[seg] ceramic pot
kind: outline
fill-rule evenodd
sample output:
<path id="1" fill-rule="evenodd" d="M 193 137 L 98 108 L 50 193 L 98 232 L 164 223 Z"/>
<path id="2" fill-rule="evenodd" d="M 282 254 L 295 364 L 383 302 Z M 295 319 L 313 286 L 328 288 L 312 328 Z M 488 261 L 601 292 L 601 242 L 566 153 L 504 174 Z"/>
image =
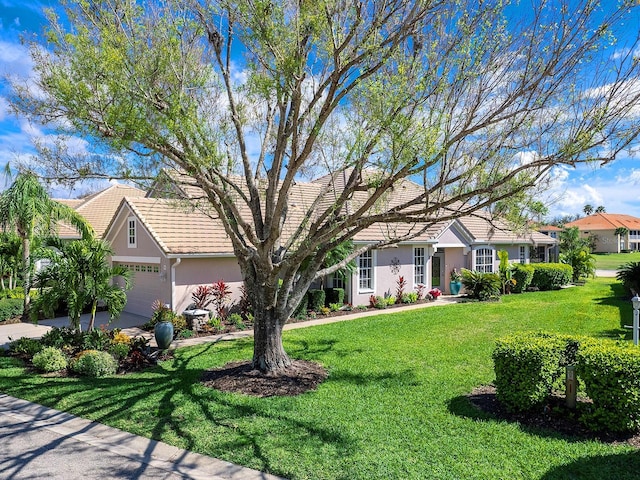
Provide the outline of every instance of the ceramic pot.
<path id="1" fill-rule="evenodd" d="M 157 322 L 154 328 L 154 333 L 155 339 L 159 349 L 168 349 L 173 339 L 174 327 L 172 323 L 167 321 Z"/>
<path id="2" fill-rule="evenodd" d="M 450 282 L 450 291 L 452 295 L 458 295 L 460 291 L 462 284 L 461 286 L 461 282 Z"/>

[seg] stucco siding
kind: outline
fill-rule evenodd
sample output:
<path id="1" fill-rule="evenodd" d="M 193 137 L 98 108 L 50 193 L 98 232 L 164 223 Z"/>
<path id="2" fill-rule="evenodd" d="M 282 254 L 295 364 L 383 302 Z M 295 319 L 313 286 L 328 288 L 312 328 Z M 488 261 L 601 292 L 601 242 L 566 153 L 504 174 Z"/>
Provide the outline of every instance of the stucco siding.
<path id="1" fill-rule="evenodd" d="M 222 280 L 229 285 L 231 292 L 231 298 L 230 303 L 237 302 L 240 297 L 240 289 L 242 285 L 242 277 L 236 258 L 182 258 L 179 264 L 175 267 L 174 290 L 174 310 L 179 313 L 185 310 L 192 301 L 191 295 L 199 285 L 210 285 L 215 282 Z"/>

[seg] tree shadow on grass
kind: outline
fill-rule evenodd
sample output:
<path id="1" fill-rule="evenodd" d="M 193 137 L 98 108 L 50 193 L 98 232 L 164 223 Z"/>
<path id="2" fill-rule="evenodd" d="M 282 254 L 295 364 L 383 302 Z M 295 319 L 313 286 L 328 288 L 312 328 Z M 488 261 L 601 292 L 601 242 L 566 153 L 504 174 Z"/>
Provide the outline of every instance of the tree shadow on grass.
<path id="1" fill-rule="evenodd" d="M 631 480 L 637 480 L 640 476 L 640 455 L 637 451 L 617 454 L 597 456 L 591 456 L 580 458 L 570 463 L 553 467 L 545 475 L 541 477 L 541 480 L 560 480 L 573 479 L 580 480 L 592 479 L 597 480 L 602 479 Z"/>
<path id="2" fill-rule="evenodd" d="M 540 437 L 558 439 L 573 443 L 589 441 L 597 441 L 614 444 L 623 444 L 627 441 L 637 446 L 638 436 L 631 434 L 600 432 L 594 432 L 588 429 L 578 421 L 576 412 L 587 405 L 578 400 L 577 410 L 567 410 L 564 397 L 556 396 L 550 397 L 546 404 L 526 412 L 518 413 L 510 413 L 503 407 L 497 399 L 493 388 L 484 387 L 475 391 L 470 395 L 463 395 L 451 399 L 448 404 L 448 410 L 455 415 L 480 421 L 508 422 L 517 425 L 523 432 Z"/>
<path id="3" fill-rule="evenodd" d="M 141 373 L 95 379 L 81 378 L 48 378 L 45 385 L 28 372 L 11 377 L 11 387 L 7 393 L 19 397 L 26 397 L 51 408 L 61 408 L 73 414 L 157 440 L 169 441 L 181 448 L 228 459 L 241 458 L 253 468 L 285 476 L 293 472 L 281 471 L 271 461 L 270 451 L 274 435 L 281 436 L 275 442 L 276 448 L 292 447 L 291 456 L 298 447 L 302 451 L 332 452 L 336 459 L 354 454 L 355 446 L 349 437 L 314 420 L 308 421 L 300 416 L 292 406 L 296 401 L 277 397 L 265 399 L 224 393 L 207 388 L 199 383 L 204 370 L 223 358 L 236 358 L 246 352 L 247 345 L 240 342 L 224 343 L 177 350 L 173 359 Z M 143 455 L 150 458 L 157 446 L 151 441 Z M 131 479 L 143 473 L 146 466 L 141 464 L 140 469 Z"/>

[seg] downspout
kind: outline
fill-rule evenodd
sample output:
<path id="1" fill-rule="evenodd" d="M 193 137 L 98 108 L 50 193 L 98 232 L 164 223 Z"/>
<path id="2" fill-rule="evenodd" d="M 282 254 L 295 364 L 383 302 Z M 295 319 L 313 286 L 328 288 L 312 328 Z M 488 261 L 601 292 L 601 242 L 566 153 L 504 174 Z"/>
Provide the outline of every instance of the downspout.
<path id="1" fill-rule="evenodd" d="M 176 306 L 175 303 L 175 283 L 176 277 L 175 270 L 178 265 L 180 265 L 181 261 L 181 257 L 178 257 L 171 267 L 171 309 L 174 310 Z"/>

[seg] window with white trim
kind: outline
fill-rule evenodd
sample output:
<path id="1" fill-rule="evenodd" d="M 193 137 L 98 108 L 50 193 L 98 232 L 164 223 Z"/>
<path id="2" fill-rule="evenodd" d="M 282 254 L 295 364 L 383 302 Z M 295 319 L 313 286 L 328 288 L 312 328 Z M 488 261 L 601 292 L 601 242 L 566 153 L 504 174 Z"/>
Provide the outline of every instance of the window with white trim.
<path id="1" fill-rule="evenodd" d="M 414 259 L 414 285 L 424 284 L 426 283 L 425 272 L 425 247 L 415 247 L 414 250 L 413 261 Z"/>
<path id="2" fill-rule="evenodd" d="M 137 248 L 137 228 L 136 221 L 135 217 L 129 217 L 127 224 L 128 248 Z"/>
<path id="3" fill-rule="evenodd" d="M 524 246 L 520 246 L 519 249 L 519 261 L 522 265 L 523 264 L 526 262 L 526 247 Z"/>
<path id="4" fill-rule="evenodd" d="M 359 291 L 374 291 L 373 274 L 373 251 L 368 251 L 361 254 L 358 258 Z"/>
<path id="5" fill-rule="evenodd" d="M 493 249 L 489 248 L 481 248 L 476 250 L 475 265 L 475 270 L 480 272 L 489 273 L 493 272 L 494 261 L 493 260 Z"/>

